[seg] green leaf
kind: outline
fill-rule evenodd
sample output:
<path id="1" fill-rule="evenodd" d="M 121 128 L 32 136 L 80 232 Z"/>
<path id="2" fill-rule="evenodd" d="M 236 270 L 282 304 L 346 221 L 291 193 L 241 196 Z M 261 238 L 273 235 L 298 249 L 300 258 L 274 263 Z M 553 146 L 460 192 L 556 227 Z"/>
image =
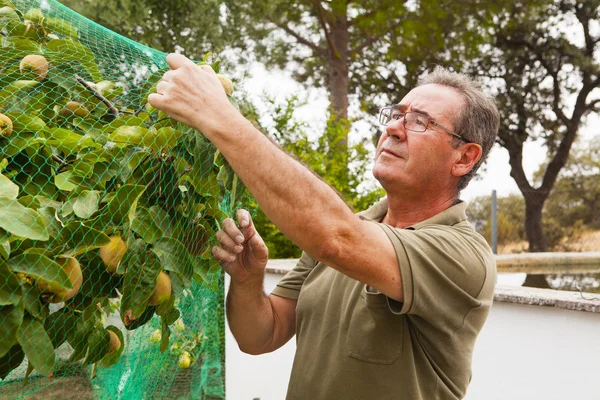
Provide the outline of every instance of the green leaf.
<path id="1" fill-rule="evenodd" d="M 163 269 L 179 273 L 186 288 L 191 284 L 191 280 L 193 276 L 193 260 L 185 247 L 179 240 L 172 238 L 161 238 L 154 243 L 152 250 L 158 257 L 162 263 Z"/>
<path id="2" fill-rule="evenodd" d="M 0 283 L 0 306 L 15 304 L 18 304 L 20 301 L 22 296 L 22 292 L 20 283 L 17 277 L 11 271 L 8 266 L 5 262 L 0 260 Z"/>
<path id="3" fill-rule="evenodd" d="M 10 243 L 7 238 L 4 240 L 0 239 L 0 256 L 6 260 L 7 258 L 8 260 L 11 251 L 11 247 Z M 4 231 L 0 229 L 0 232 Z"/>
<path id="4" fill-rule="evenodd" d="M 164 319 L 162 319 L 162 323 L 160 348 L 160 352 L 163 353 L 166 351 L 169 345 L 169 341 L 171 332 L 168 326 L 168 325 Z"/>
<path id="5" fill-rule="evenodd" d="M 46 18 L 42 21 L 42 25 L 48 30 L 56 33 L 70 38 L 77 39 L 78 33 L 77 29 L 70 24 L 64 20 L 59 18 Z"/>
<path id="6" fill-rule="evenodd" d="M 186 181 L 191 183 L 196 193 L 202 196 L 218 198 L 220 193 L 220 188 L 219 183 L 214 174 L 207 175 L 201 171 L 193 169 L 191 175 L 185 175 L 181 177 L 180 181 Z"/>
<path id="7" fill-rule="evenodd" d="M 144 136 L 144 145 L 154 150 L 160 150 L 164 148 L 169 148 L 174 147 L 177 143 L 179 139 L 183 134 L 182 132 L 172 127 L 166 127 L 156 130 L 152 130 Z"/>
<path id="8" fill-rule="evenodd" d="M 63 308 L 51 314 L 45 319 L 44 324 L 45 329 L 51 340 L 52 344 L 55 349 L 57 348 L 68 339 L 69 333 L 74 329 L 76 322 L 76 317 L 70 309 L 64 306 Z"/>
<path id="9" fill-rule="evenodd" d="M 118 144 L 122 144 L 141 145 L 144 141 L 144 137 L 147 135 L 152 136 L 148 134 L 148 129 L 142 126 L 121 126 L 108 135 L 108 140 Z"/>
<path id="10" fill-rule="evenodd" d="M 121 225 L 126 221 L 131 222 L 134 218 L 138 200 L 145 190 L 147 188 L 142 185 L 124 185 L 115 192 L 114 196 L 103 210 L 102 213 L 102 220 L 107 220 L 108 224 Z"/>
<path id="11" fill-rule="evenodd" d="M 115 364 L 119 361 L 121 355 L 125 347 L 124 336 L 120 329 L 113 325 L 107 325 L 106 329 L 114 332 L 117 336 L 121 342 L 121 346 L 117 349 L 111 353 L 104 356 L 101 361 L 101 365 L 106 368 L 111 366 Z"/>
<path id="12" fill-rule="evenodd" d="M 121 302 L 121 315 L 123 319 L 129 311 L 129 319 L 136 318 L 142 315 L 155 288 L 158 275 L 161 270 L 161 264 L 157 257 L 153 253 L 145 251 L 147 245 L 140 239 L 136 239 L 129 248 L 122 261 L 125 266 L 125 274 L 123 280 L 123 296 Z"/>
<path id="13" fill-rule="evenodd" d="M 104 329 L 100 328 L 94 328 L 87 337 L 87 340 L 89 344 L 88 352 L 82 366 L 86 366 L 101 360 L 108 352 L 110 337 L 108 331 Z"/>
<path id="14" fill-rule="evenodd" d="M 0 379 L 4 379 L 8 376 L 11 371 L 20 366 L 24 359 L 25 355 L 20 345 L 16 344 L 10 348 L 6 354 L 0 359 Z M 2 345 L 0 343 L 0 348 Z"/>
<path id="15" fill-rule="evenodd" d="M 19 187 L 8 178 L 0 173 L 0 197 L 11 199 L 16 199 L 18 195 L 19 191 Z"/>
<path id="16" fill-rule="evenodd" d="M 61 190 L 66 191 L 71 191 L 78 187 L 77 186 L 77 185 L 73 183 L 69 180 L 73 174 L 72 171 L 68 171 L 55 175 L 54 179 L 56 187 Z"/>
<path id="17" fill-rule="evenodd" d="M 0 227 L 10 233 L 17 236 L 34 240 L 40 240 L 44 241 L 49 239 L 45 223 L 39 214 L 35 210 L 28 208 L 22 206 L 18 201 L 0 197 Z"/>
<path id="18" fill-rule="evenodd" d="M 86 355 L 89 343 L 87 339 L 88 336 L 92 330 L 101 319 L 101 312 L 95 303 L 87 307 L 75 322 L 74 329 L 70 331 L 67 340 L 74 350 L 69 359 L 71 361 L 79 360 Z"/>
<path id="19" fill-rule="evenodd" d="M 5 355 L 17 342 L 17 333 L 22 322 L 24 314 L 24 310 L 22 306 L 15 306 L 9 305 L 7 306 L 0 307 L 0 357 Z"/>
<path id="20" fill-rule="evenodd" d="M 60 286 L 68 290 L 72 289 L 72 284 L 67 275 L 59 264 L 53 261 L 44 255 L 38 254 L 23 253 L 9 259 L 7 262 L 13 272 L 21 272 L 31 277 L 36 280 L 42 280 L 51 284 Z"/>
<path id="21" fill-rule="evenodd" d="M 25 316 L 18 332 L 17 336 L 19 344 L 21 345 L 29 361 L 37 371 L 44 375 L 48 375 L 53 370 L 55 361 L 55 355 L 52 343 L 42 324 L 38 321 L 29 317 Z"/>
<path id="22" fill-rule="evenodd" d="M 151 244 L 162 237 L 163 237 L 163 233 L 161 229 L 157 226 L 153 219 L 149 209 L 141 207 L 137 209 L 135 216 L 131 224 L 131 229 L 139 235 L 146 243 Z"/>
<path id="23" fill-rule="evenodd" d="M 129 324 L 125 324 L 125 328 L 130 331 L 136 329 L 150 321 L 154 317 L 156 306 L 148 306 L 142 314 L 142 315 L 134 320 L 130 321 Z M 125 323 L 124 315 L 122 313 L 121 316 Z"/>
<path id="24" fill-rule="evenodd" d="M 80 294 L 89 298 L 106 297 L 116 297 L 115 289 L 121 287 L 122 283 L 122 277 L 117 274 L 113 274 L 107 271 L 104 263 L 97 252 L 94 252 L 91 256 L 89 252 L 82 260 L 81 266 L 82 268 L 83 281 L 79 293 Z"/>
<path id="25" fill-rule="evenodd" d="M 126 115 L 121 115 L 120 117 L 112 121 L 108 124 L 103 127 L 103 133 L 109 134 L 121 127 L 130 126 L 145 127 L 144 120 L 136 116 Z"/>
<path id="26" fill-rule="evenodd" d="M 94 81 L 99 81 L 103 80 L 102 76 L 99 71 L 95 61 L 95 57 L 92 51 L 84 45 L 77 41 L 66 39 L 54 39 L 47 43 L 45 53 L 50 63 L 56 67 L 62 64 L 74 62 L 80 63 L 90 75 Z"/>
<path id="27" fill-rule="evenodd" d="M 29 132 L 43 134 L 46 130 L 47 127 L 44 121 L 40 118 L 34 115 L 24 114 L 7 113 L 6 115 L 12 119 L 13 123 L 13 127 L 15 132 Z"/>
<path id="28" fill-rule="evenodd" d="M 60 152 L 69 155 L 77 152 L 85 148 L 93 147 L 100 148 L 101 146 L 95 142 L 92 138 L 80 135 L 70 130 L 61 128 L 55 128 L 47 130 L 48 138 L 46 141 L 47 145 L 54 147 Z"/>
<path id="29" fill-rule="evenodd" d="M 16 155 L 26 149 L 34 147 L 33 139 L 36 138 L 34 134 L 27 132 L 15 132 L 8 138 L 3 140 L 3 144 L 0 150 L 3 156 L 8 157 L 12 157 Z"/>
<path id="30" fill-rule="evenodd" d="M 23 304 L 26 311 L 34 318 L 40 320 L 44 317 L 45 311 L 42 304 L 40 300 L 40 293 L 36 287 L 26 283 L 23 286 Z"/>
<path id="31" fill-rule="evenodd" d="M 94 249 L 100 248 L 110 242 L 110 238 L 102 232 L 85 225 L 79 222 L 73 221 L 60 230 L 60 235 L 51 242 L 49 246 L 52 250 L 52 254 L 63 257 L 74 257 Z"/>
<path id="32" fill-rule="evenodd" d="M 39 84 L 39 82 L 34 80 L 20 80 L 12 83 L 2 90 L 0 92 L 0 108 L 4 108 L 5 103 L 13 97 L 17 95 L 21 92 L 32 88 Z"/>
<path id="33" fill-rule="evenodd" d="M 86 219 L 90 217 L 98 210 L 98 202 L 101 194 L 97 191 L 90 191 L 84 190 L 79 197 L 78 196 L 72 208 L 77 216 L 83 219 Z"/>
<path id="34" fill-rule="evenodd" d="M 173 226 L 171 218 L 165 210 L 158 206 L 152 206 L 149 210 L 150 215 L 155 224 L 163 233 L 163 235 L 169 236 L 173 236 Z"/>
<path id="35" fill-rule="evenodd" d="M 176 296 L 172 295 L 168 299 L 158 306 L 156 310 L 156 314 L 162 317 L 163 321 L 166 325 L 170 325 L 174 323 L 178 319 L 180 315 L 179 311 L 174 307 Z"/>

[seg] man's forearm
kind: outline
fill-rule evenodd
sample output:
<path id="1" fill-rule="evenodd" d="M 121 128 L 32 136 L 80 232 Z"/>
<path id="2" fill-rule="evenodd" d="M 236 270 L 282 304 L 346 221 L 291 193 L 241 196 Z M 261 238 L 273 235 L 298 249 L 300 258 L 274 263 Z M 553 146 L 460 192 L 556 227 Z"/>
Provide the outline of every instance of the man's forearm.
<path id="1" fill-rule="evenodd" d="M 238 344 L 241 350 L 250 354 L 260 354 L 271 351 L 270 347 L 275 333 L 275 324 L 273 311 L 269 300 L 263 289 L 263 282 L 254 282 L 245 284 L 241 284 L 231 281 L 227 298 L 227 316 L 230 329 Z"/>
<path id="2" fill-rule="evenodd" d="M 317 258 L 322 254 L 323 246 L 339 233 L 338 228 L 355 217 L 350 209 L 334 190 L 300 163 L 278 148 L 249 122 L 241 117 L 235 116 L 224 125 L 228 131 L 203 132 L 215 144 L 244 183 L 270 220 L 288 237 L 311 256 Z"/>

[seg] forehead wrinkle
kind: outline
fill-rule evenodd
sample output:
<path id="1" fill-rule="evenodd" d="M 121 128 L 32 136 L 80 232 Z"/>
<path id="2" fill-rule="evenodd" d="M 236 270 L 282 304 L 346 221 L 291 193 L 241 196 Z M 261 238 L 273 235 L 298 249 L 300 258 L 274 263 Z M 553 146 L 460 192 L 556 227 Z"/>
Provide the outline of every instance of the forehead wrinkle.
<path id="1" fill-rule="evenodd" d="M 435 119 L 428 112 L 423 110 L 403 104 L 398 104 L 392 107 L 394 111 L 407 112 L 408 108 L 410 107 L 410 111 L 418 113 L 428 117 L 431 119 Z"/>

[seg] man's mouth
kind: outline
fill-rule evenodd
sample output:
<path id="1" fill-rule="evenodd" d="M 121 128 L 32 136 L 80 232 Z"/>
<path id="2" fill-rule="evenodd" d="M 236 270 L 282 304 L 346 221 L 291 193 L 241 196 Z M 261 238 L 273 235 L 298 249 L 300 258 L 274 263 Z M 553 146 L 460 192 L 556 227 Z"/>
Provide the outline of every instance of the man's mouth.
<path id="1" fill-rule="evenodd" d="M 387 149 L 383 149 L 382 152 L 383 153 L 387 153 L 385 154 L 391 155 L 395 157 L 402 158 L 399 155 Z"/>

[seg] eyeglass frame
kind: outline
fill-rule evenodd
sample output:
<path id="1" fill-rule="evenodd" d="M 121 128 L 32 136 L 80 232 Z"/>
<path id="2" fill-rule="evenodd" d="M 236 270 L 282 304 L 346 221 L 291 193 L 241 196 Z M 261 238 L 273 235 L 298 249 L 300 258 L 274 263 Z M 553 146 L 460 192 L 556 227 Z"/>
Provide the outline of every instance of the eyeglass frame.
<path id="1" fill-rule="evenodd" d="M 406 112 L 400 112 L 400 116 L 394 120 L 399 120 L 401 116 L 403 119 L 403 124 L 404 128 L 410 131 L 417 132 L 424 132 L 428 129 L 430 124 L 439 128 L 443 130 L 447 133 L 468 143 L 473 143 L 461 135 L 452 131 L 438 123 L 434 119 L 428 115 L 424 114 L 420 112 L 412 111 Z M 419 131 L 412 129 L 406 128 L 406 114 L 412 113 L 427 118 L 428 121 L 423 131 Z M 399 110 L 399 106 L 387 106 L 380 109 L 379 117 L 378 121 L 380 125 L 385 126 L 389 126 L 389 121 L 386 125 L 382 123 L 382 115 L 385 110 Z M 393 119 L 395 118 L 390 118 L 390 123 Z"/>

